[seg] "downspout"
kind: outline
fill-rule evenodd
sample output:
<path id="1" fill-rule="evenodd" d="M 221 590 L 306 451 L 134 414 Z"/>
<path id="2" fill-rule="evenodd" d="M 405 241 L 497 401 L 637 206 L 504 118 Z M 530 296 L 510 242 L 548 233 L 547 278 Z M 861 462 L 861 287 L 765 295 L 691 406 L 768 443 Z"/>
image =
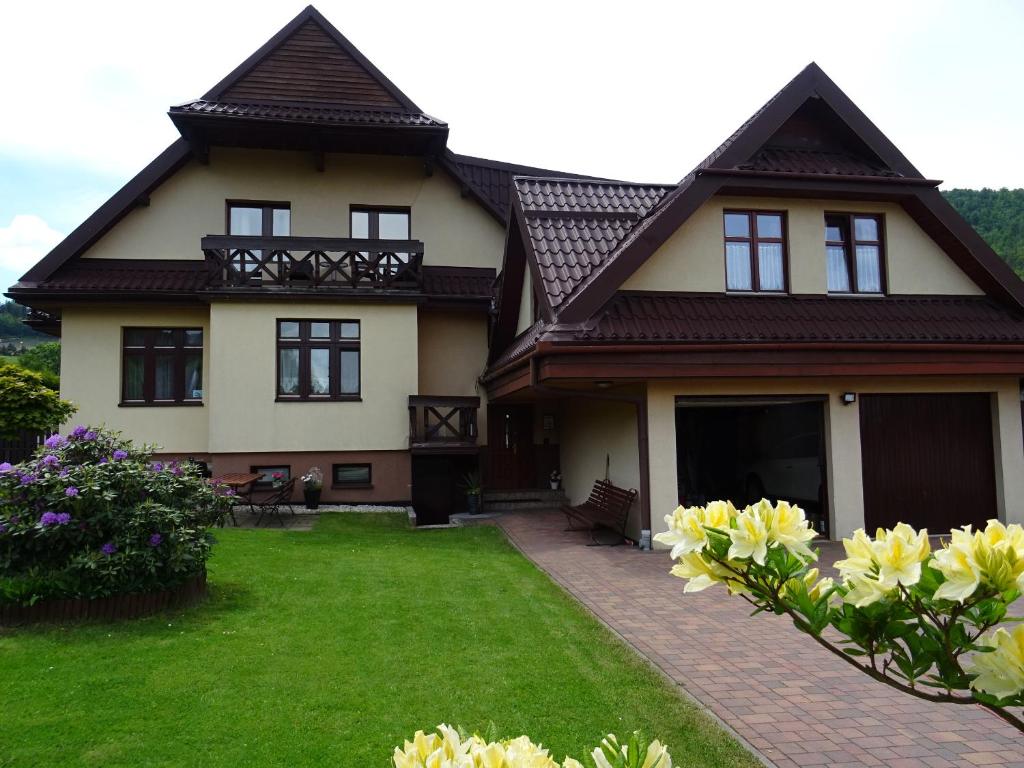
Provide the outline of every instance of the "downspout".
<path id="1" fill-rule="evenodd" d="M 581 390 L 568 390 L 550 387 L 540 383 L 537 362 L 538 358 L 534 356 L 529 359 L 530 373 L 530 388 L 538 392 L 563 398 L 568 394 L 589 399 L 628 403 L 633 405 L 636 410 L 640 481 L 640 502 L 641 530 L 640 549 L 650 551 L 652 547 L 651 530 L 650 479 L 647 392 L 645 383 L 643 395 L 618 395 L 610 393 L 600 393 Z"/>

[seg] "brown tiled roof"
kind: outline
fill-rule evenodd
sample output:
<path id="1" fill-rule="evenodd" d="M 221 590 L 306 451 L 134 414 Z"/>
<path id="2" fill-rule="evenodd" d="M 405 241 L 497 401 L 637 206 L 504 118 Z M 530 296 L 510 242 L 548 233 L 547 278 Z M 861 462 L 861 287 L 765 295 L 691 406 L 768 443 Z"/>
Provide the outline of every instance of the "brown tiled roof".
<path id="1" fill-rule="evenodd" d="M 287 104 L 267 102 L 246 102 L 208 101 L 200 99 L 170 108 L 170 114 L 187 114 L 232 117 L 241 119 L 277 121 L 327 125 L 374 126 L 389 126 L 439 128 L 447 127 L 445 123 L 426 114 L 400 109 L 381 109 L 333 105 Z"/>
<path id="2" fill-rule="evenodd" d="M 434 266 L 424 266 L 422 270 L 423 282 L 423 292 L 431 296 L 441 296 L 455 298 L 491 298 L 493 294 L 493 287 L 497 271 L 492 268 L 481 268 Z"/>
<path id="3" fill-rule="evenodd" d="M 602 265 L 638 222 L 654 209 L 672 187 L 668 186 L 528 178 L 516 178 L 515 183 L 518 201 L 523 214 L 531 248 L 539 269 L 543 289 L 552 307 L 558 307 L 597 269 Z"/>
<path id="4" fill-rule="evenodd" d="M 695 342 L 699 343 L 788 342 L 880 342 L 955 343 L 959 342 L 1024 343 L 1024 320 L 988 297 L 927 297 L 893 296 L 874 298 L 788 296 L 770 297 L 619 292 L 588 328 L 572 331 L 572 337 L 578 341 Z"/>
<path id="5" fill-rule="evenodd" d="M 54 291 L 92 291 L 193 292 L 204 288 L 208 275 L 204 261 L 192 260 L 101 259 L 79 258 L 68 262 L 38 287 Z"/>
<path id="6" fill-rule="evenodd" d="M 766 147 L 761 150 L 747 163 L 739 164 L 738 169 L 771 172 L 784 172 L 835 175 L 897 177 L 896 173 L 880 165 L 846 152 Z"/>
<path id="7" fill-rule="evenodd" d="M 599 180 L 594 177 L 528 166 L 514 164 L 457 154 L 449 151 L 445 154 L 445 159 L 461 181 L 489 206 L 502 221 L 507 221 L 508 212 L 513 193 L 513 178 L 519 176 Z"/>

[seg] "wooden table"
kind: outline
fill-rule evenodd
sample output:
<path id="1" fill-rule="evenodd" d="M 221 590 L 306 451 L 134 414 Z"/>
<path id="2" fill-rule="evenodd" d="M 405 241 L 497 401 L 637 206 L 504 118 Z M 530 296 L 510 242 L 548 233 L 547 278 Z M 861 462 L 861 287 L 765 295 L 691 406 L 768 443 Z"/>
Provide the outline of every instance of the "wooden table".
<path id="1" fill-rule="evenodd" d="M 212 479 L 210 482 L 215 485 L 225 486 L 232 489 L 236 494 L 247 486 L 252 485 L 261 478 L 261 474 L 251 473 L 228 473 Z M 239 503 L 247 504 L 252 512 L 252 498 L 239 497 Z M 233 507 L 229 513 L 234 524 L 237 528 L 237 521 L 234 514 Z M 220 522 L 223 526 L 224 521 Z"/>

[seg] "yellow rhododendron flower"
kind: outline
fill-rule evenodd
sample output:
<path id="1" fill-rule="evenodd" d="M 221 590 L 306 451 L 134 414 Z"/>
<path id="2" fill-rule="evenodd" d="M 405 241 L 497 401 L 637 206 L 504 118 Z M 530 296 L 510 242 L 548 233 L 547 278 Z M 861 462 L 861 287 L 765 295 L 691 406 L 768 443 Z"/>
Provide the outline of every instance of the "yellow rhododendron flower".
<path id="1" fill-rule="evenodd" d="M 786 591 L 789 592 L 797 587 L 802 582 L 806 589 L 809 598 L 814 601 L 818 600 L 835 585 L 832 577 L 826 577 L 818 580 L 820 574 L 818 568 L 811 568 L 805 574 L 802 580 L 793 579 L 786 583 Z"/>
<path id="2" fill-rule="evenodd" d="M 845 585 L 849 590 L 843 601 L 858 607 L 865 607 L 874 603 L 888 595 L 892 588 L 886 586 L 870 575 L 855 573 L 847 578 Z"/>
<path id="3" fill-rule="evenodd" d="M 764 565 L 768 544 L 768 530 L 763 517 L 756 508 L 746 507 L 736 518 L 737 527 L 729 529 L 728 533 L 732 543 L 727 555 L 731 559 L 741 559 L 750 558 L 760 565 Z"/>
<path id="4" fill-rule="evenodd" d="M 738 514 L 731 502 L 715 501 L 704 507 L 697 506 L 685 508 L 681 506 L 665 518 L 668 530 L 654 536 L 655 541 L 672 546 L 671 556 L 673 560 L 683 554 L 702 551 L 709 543 L 707 528 L 725 530 L 729 528 L 730 520 Z"/>
<path id="5" fill-rule="evenodd" d="M 912 586 L 920 580 L 922 563 L 931 552 L 926 529 L 917 532 L 907 524 L 899 523 L 891 530 L 884 531 L 880 529 L 872 546 L 874 559 L 879 567 L 878 579 L 883 585 L 891 587 L 897 585 Z"/>
<path id="6" fill-rule="evenodd" d="M 785 501 L 779 500 L 774 508 L 770 513 L 768 528 L 769 539 L 780 544 L 793 554 L 807 561 L 817 558 L 806 544 L 818 535 L 810 526 L 803 509 L 796 505 L 791 505 Z M 766 504 L 766 500 L 761 501 Z"/>
<path id="7" fill-rule="evenodd" d="M 973 658 L 973 670 L 978 676 L 970 682 L 972 688 L 999 698 L 1004 698 L 1017 695 L 1024 691 L 1024 625 L 1019 624 L 1010 631 L 1000 628 L 984 639 L 984 643 L 994 648 L 992 652 L 977 653 Z"/>
<path id="8" fill-rule="evenodd" d="M 857 529 L 849 540 L 845 537 L 842 541 L 847 557 L 842 560 L 837 561 L 834 565 L 843 577 L 868 574 L 877 567 L 874 561 L 872 542 L 863 529 Z"/>
<path id="9" fill-rule="evenodd" d="M 728 583 L 731 591 L 738 592 L 741 588 L 727 568 L 717 563 L 707 562 L 700 553 L 693 552 L 681 556 L 670 572 L 674 576 L 689 580 L 684 588 L 684 593 L 701 591 L 717 583 Z"/>
<path id="10" fill-rule="evenodd" d="M 951 540 L 935 553 L 931 566 L 940 572 L 945 580 L 934 593 L 935 599 L 945 599 L 963 602 L 975 592 L 981 581 L 981 570 L 974 557 L 973 537 L 970 532 L 970 525 L 962 529 L 956 529 L 951 532 Z"/>

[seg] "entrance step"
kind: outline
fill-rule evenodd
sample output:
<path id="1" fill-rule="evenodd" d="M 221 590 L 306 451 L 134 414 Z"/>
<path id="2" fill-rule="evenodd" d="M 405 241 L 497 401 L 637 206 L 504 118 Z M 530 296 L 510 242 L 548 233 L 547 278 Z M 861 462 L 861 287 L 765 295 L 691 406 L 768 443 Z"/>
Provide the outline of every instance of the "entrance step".
<path id="1" fill-rule="evenodd" d="M 487 491 L 483 493 L 483 506 L 485 512 L 513 511 L 557 508 L 567 503 L 568 500 L 563 490 L 554 490 L 548 489 L 527 489 L 504 491 Z"/>

